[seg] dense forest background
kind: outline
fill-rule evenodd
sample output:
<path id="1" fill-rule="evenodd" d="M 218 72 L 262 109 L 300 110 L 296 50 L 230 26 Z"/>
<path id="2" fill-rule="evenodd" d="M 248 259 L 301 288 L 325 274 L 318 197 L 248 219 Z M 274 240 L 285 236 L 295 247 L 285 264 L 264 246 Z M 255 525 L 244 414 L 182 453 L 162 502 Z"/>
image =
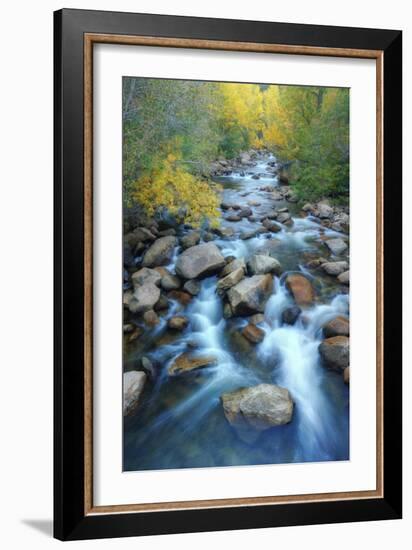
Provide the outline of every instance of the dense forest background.
<path id="1" fill-rule="evenodd" d="M 206 218 L 213 224 L 218 223 L 220 202 L 217 187 L 210 181 L 211 165 L 218 158 L 230 159 L 249 149 L 266 149 L 274 153 L 279 161 L 287 163 L 290 181 L 294 192 L 300 201 L 316 200 L 327 198 L 336 203 L 347 203 L 349 192 L 349 89 L 340 88 L 308 87 L 131 78 L 123 78 L 123 171 L 124 197 L 126 208 L 138 204 L 151 215 L 162 208 L 187 223 L 197 226 Z"/>

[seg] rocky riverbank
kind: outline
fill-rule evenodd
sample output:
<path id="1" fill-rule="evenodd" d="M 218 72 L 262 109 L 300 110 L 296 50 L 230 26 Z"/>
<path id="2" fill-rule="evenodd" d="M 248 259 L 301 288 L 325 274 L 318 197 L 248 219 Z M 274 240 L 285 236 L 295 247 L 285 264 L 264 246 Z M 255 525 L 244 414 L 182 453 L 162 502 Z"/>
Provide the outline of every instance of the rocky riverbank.
<path id="1" fill-rule="evenodd" d="M 223 419 L 241 442 L 255 442 L 263 432 L 270 434 L 288 424 L 301 424 L 308 403 L 301 398 L 299 384 L 288 384 L 286 356 L 300 353 L 292 346 L 311 345 L 312 360 L 310 372 L 301 371 L 298 376 L 320 376 L 318 368 L 324 369 L 327 381 L 340 372 L 342 386 L 349 383 L 349 327 L 347 298 L 349 283 L 349 213 L 347 208 L 334 206 L 326 201 L 298 205 L 284 168 L 271 154 L 250 151 L 231 161 L 220 159 L 211 166 L 212 177 L 223 187 L 221 204 L 222 222 L 218 229 L 206 227 L 199 230 L 176 224 L 171 220 L 156 220 L 135 212 L 125 220 L 124 251 L 124 345 L 125 349 L 124 412 L 127 417 L 140 415 L 150 424 L 157 419 L 144 410 L 152 408 L 158 391 L 167 402 L 169 384 L 171 393 L 182 391 L 185 398 L 173 395 L 173 408 L 192 399 L 211 385 L 209 417 Z M 205 299 L 210 300 L 211 312 L 202 310 Z M 134 431 L 130 430 L 128 441 L 132 441 Z M 232 369 L 237 374 L 230 379 Z"/>

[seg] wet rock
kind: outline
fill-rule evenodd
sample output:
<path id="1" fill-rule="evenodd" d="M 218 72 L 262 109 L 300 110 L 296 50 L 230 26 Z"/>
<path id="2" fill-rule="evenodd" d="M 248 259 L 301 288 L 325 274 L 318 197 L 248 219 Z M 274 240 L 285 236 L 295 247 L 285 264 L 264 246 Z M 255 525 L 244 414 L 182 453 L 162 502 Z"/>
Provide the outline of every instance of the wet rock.
<path id="1" fill-rule="evenodd" d="M 268 232 L 267 231 L 267 229 L 263 227 L 262 228 L 258 228 L 247 231 L 242 232 L 241 236 L 239 237 L 243 240 L 249 240 L 249 239 L 257 237 L 257 235 Z"/>
<path id="2" fill-rule="evenodd" d="M 200 232 L 194 231 L 192 231 L 180 239 L 180 243 L 183 249 L 185 249 L 189 248 L 198 244 L 200 240 Z"/>
<path id="3" fill-rule="evenodd" d="M 158 239 L 151 245 L 144 255 L 142 265 L 146 267 L 154 267 L 164 265 L 170 262 L 173 255 L 174 249 L 177 244 L 177 239 L 173 236 L 166 236 Z"/>
<path id="4" fill-rule="evenodd" d="M 162 294 L 161 295 L 157 303 L 155 304 L 154 309 L 157 311 L 163 311 L 168 309 L 169 307 L 169 302 L 166 296 Z"/>
<path id="5" fill-rule="evenodd" d="M 215 235 L 211 232 L 206 232 L 203 236 L 203 240 L 206 242 L 210 242 L 214 240 L 215 240 Z"/>
<path id="6" fill-rule="evenodd" d="M 249 273 L 253 275 L 260 275 L 270 273 L 276 273 L 278 276 L 281 272 L 281 266 L 278 260 L 268 255 L 256 254 L 249 260 L 247 264 Z"/>
<path id="7" fill-rule="evenodd" d="M 290 307 L 286 309 L 282 312 L 282 321 L 284 324 L 293 325 L 297 320 L 302 311 L 301 308 L 295 305 Z"/>
<path id="8" fill-rule="evenodd" d="M 263 312 L 267 301 L 271 294 L 273 285 L 272 278 L 269 274 L 264 275 L 257 275 L 245 278 L 228 291 L 228 296 L 229 302 L 235 315 L 246 315 L 261 312 Z"/>
<path id="9" fill-rule="evenodd" d="M 231 272 L 227 275 L 219 280 L 217 283 L 216 288 L 218 294 L 221 295 L 227 290 L 235 285 L 242 280 L 245 275 L 244 271 L 241 266 L 239 268 Z"/>
<path id="10" fill-rule="evenodd" d="M 194 280 L 189 280 L 184 284 L 183 289 L 191 295 L 194 296 L 198 295 L 200 291 L 201 287 L 200 283 L 198 281 Z"/>
<path id="11" fill-rule="evenodd" d="M 260 323 L 264 322 L 265 318 L 263 314 L 259 313 L 257 314 L 255 314 L 249 317 L 249 323 L 256 325 Z"/>
<path id="12" fill-rule="evenodd" d="M 278 222 L 286 225 L 294 223 L 293 222 L 293 221 L 290 214 L 287 212 L 282 212 L 278 214 L 276 219 L 277 219 Z"/>
<path id="13" fill-rule="evenodd" d="M 347 245 L 343 239 L 341 238 L 334 238 L 325 241 L 325 244 L 334 255 L 338 256 L 340 255 L 348 249 Z"/>
<path id="14" fill-rule="evenodd" d="M 174 330 L 182 331 L 183 330 L 188 326 L 189 321 L 187 317 L 183 316 L 172 316 L 168 321 L 168 327 Z"/>
<path id="15" fill-rule="evenodd" d="M 129 371 L 123 374 L 123 390 L 124 394 L 123 405 L 123 412 L 124 416 L 128 415 L 135 411 L 139 403 L 140 397 L 144 388 L 146 380 L 146 374 L 141 371 Z"/>
<path id="16" fill-rule="evenodd" d="M 344 272 L 348 270 L 349 265 L 348 262 L 344 261 L 340 261 L 336 262 L 327 262 L 322 264 L 322 269 L 328 274 L 332 276 L 337 276 Z"/>
<path id="17" fill-rule="evenodd" d="M 349 285 L 350 283 L 350 272 L 349 270 L 342 273 L 337 277 L 338 281 L 342 284 Z"/>
<path id="18" fill-rule="evenodd" d="M 232 317 L 233 316 L 233 312 L 231 307 L 229 303 L 225 302 L 223 308 L 223 317 L 226 319 L 228 319 Z"/>
<path id="19" fill-rule="evenodd" d="M 240 210 L 241 208 L 242 207 L 238 204 L 234 203 L 230 203 L 223 202 L 221 205 L 222 210 Z"/>
<path id="20" fill-rule="evenodd" d="M 262 329 L 258 328 L 255 324 L 249 323 L 247 326 L 242 329 L 242 335 L 248 340 L 252 343 L 255 344 L 259 343 L 264 340 L 265 333 Z"/>
<path id="21" fill-rule="evenodd" d="M 234 236 L 235 232 L 233 228 L 231 227 L 221 227 L 214 230 L 216 234 L 223 238 L 230 238 Z"/>
<path id="22" fill-rule="evenodd" d="M 123 325 L 123 333 L 125 334 L 129 334 L 134 331 L 135 326 L 132 324 L 128 323 Z"/>
<path id="23" fill-rule="evenodd" d="M 143 319 L 148 326 L 156 326 L 160 321 L 159 317 L 158 316 L 155 312 L 154 310 L 149 310 L 143 313 Z"/>
<path id="24" fill-rule="evenodd" d="M 160 297 L 160 291 L 159 287 L 152 283 L 147 283 L 143 285 L 136 288 L 129 302 L 128 306 L 131 313 L 143 313 L 149 310 L 153 309 Z"/>
<path id="25" fill-rule="evenodd" d="M 251 208 L 247 207 L 246 208 L 242 208 L 238 213 L 238 215 L 242 218 L 248 217 L 253 215 Z"/>
<path id="26" fill-rule="evenodd" d="M 273 221 L 267 218 L 262 221 L 262 224 L 268 231 L 276 233 L 281 231 L 281 226 Z"/>
<path id="27" fill-rule="evenodd" d="M 260 179 L 260 178 L 259 174 L 254 174 L 253 176 L 252 174 L 252 179 L 256 180 Z"/>
<path id="28" fill-rule="evenodd" d="M 176 358 L 168 369 L 169 376 L 173 376 L 216 365 L 217 361 L 216 357 L 212 356 L 201 356 L 193 355 L 189 353 L 183 353 Z"/>
<path id="29" fill-rule="evenodd" d="M 323 326 L 323 331 L 325 338 L 328 338 L 336 336 L 349 336 L 350 330 L 349 320 L 343 316 L 339 316 L 334 319 L 330 321 Z"/>
<path id="30" fill-rule="evenodd" d="M 225 215 L 225 220 L 232 222 L 237 222 L 241 221 L 241 217 L 237 214 L 235 213 L 231 213 L 226 216 Z"/>
<path id="31" fill-rule="evenodd" d="M 207 243 L 203 244 L 197 245 L 186 250 L 178 257 L 176 264 L 176 274 L 186 279 L 193 279 L 213 274 L 217 272 L 223 267 L 225 266 L 225 261 L 220 251 L 214 243 Z"/>
<path id="32" fill-rule="evenodd" d="M 350 367 L 346 367 L 343 372 L 343 379 L 345 384 L 349 384 L 350 382 Z"/>
<path id="33" fill-rule="evenodd" d="M 168 293 L 168 296 L 170 299 L 178 301 L 181 305 L 185 306 L 189 304 L 190 303 L 192 299 L 192 295 L 190 293 L 179 290 L 173 290 Z"/>
<path id="34" fill-rule="evenodd" d="M 155 379 L 157 374 L 157 371 L 155 363 L 152 360 L 145 356 L 144 355 L 141 359 L 141 366 L 144 371 L 151 377 L 149 378 Z"/>
<path id="35" fill-rule="evenodd" d="M 349 366 L 349 338 L 346 336 L 336 336 L 325 339 L 319 346 L 319 352 L 326 366 L 334 370 L 338 370 L 342 371 Z"/>
<path id="36" fill-rule="evenodd" d="M 279 386 L 272 384 L 260 384 L 255 386 L 247 388 L 242 388 L 232 392 L 223 394 L 221 397 L 224 413 L 226 418 L 236 431 L 239 437 L 243 440 L 250 443 L 255 441 L 260 432 L 281 425 L 289 423 L 292 418 L 294 405 L 288 390 Z"/>
<path id="37" fill-rule="evenodd" d="M 262 204 L 258 201 L 254 200 L 248 200 L 247 202 L 249 206 L 253 207 L 257 207 L 261 205 Z"/>
<path id="38" fill-rule="evenodd" d="M 317 208 L 317 213 L 319 218 L 324 219 L 331 219 L 333 216 L 333 208 L 327 204 L 323 203 L 318 203 Z"/>
<path id="39" fill-rule="evenodd" d="M 160 285 L 165 291 L 173 290 L 177 289 L 181 287 L 181 282 L 179 278 L 175 275 L 173 275 L 170 271 L 163 267 L 158 267 L 154 269 L 161 275 Z"/>
<path id="40" fill-rule="evenodd" d="M 294 299 L 296 304 L 300 306 L 307 306 L 312 304 L 315 298 L 315 294 L 314 289 L 311 283 L 304 275 L 298 274 L 291 274 L 286 277 L 285 283 L 287 288 L 292 295 Z"/>
<path id="41" fill-rule="evenodd" d="M 221 277 L 225 277 L 225 276 L 241 267 L 246 274 L 246 264 L 244 258 L 237 258 L 239 259 L 234 259 L 228 263 L 226 265 L 220 273 L 219 276 Z"/>
<path id="42" fill-rule="evenodd" d="M 131 278 L 133 285 L 135 289 L 138 287 L 143 285 L 147 283 L 152 283 L 159 287 L 161 279 L 161 276 L 156 270 L 145 267 L 133 273 Z"/>

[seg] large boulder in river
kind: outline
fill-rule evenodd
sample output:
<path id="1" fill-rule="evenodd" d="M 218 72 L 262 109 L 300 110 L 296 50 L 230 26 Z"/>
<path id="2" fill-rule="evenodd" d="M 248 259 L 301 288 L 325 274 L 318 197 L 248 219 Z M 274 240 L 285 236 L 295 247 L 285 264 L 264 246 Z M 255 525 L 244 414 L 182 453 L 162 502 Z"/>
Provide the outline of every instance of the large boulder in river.
<path id="1" fill-rule="evenodd" d="M 253 442 L 259 434 L 261 432 L 274 427 L 289 423 L 292 419 L 294 404 L 288 390 L 279 386 L 272 384 L 260 384 L 255 386 L 247 388 L 242 388 L 232 392 L 223 394 L 221 399 L 225 416 L 228 421 L 235 429 L 240 438 L 247 442 Z"/>
<path id="2" fill-rule="evenodd" d="M 314 288 L 311 283 L 304 275 L 298 274 L 291 274 L 286 277 L 285 283 L 287 288 L 290 292 L 294 299 L 296 304 L 300 306 L 307 306 L 312 304 L 314 300 L 315 296 Z"/>
<path id="3" fill-rule="evenodd" d="M 334 238 L 325 241 L 325 244 L 329 249 L 335 256 L 339 256 L 340 255 L 348 249 L 347 245 L 343 239 L 341 238 Z"/>
<path id="4" fill-rule="evenodd" d="M 253 275 L 257 275 L 269 273 L 276 273 L 278 276 L 281 272 L 281 266 L 278 260 L 268 255 L 256 254 L 250 258 L 247 264 L 249 272 Z"/>
<path id="5" fill-rule="evenodd" d="M 350 348 L 349 343 L 349 338 L 346 336 L 336 336 L 325 339 L 319 346 L 319 352 L 326 366 L 335 370 L 342 371 L 349 366 L 349 352 Z"/>
<path id="6" fill-rule="evenodd" d="M 128 301 L 128 307 L 131 313 L 143 313 L 152 309 L 158 301 L 160 297 L 160 288 L 151 282 L 149 282 L 137 287 L 133 293 Z"/>
<path id="7" fill-rule="evenodd" d="M 129 371 L 123 374 L 123 391 L 124 395 L 123 404 L 123 412 L 124 416 L 125 416 L 131 413 L 137 408 L 140 398 L 142 392 L 146 381 L 146 374 L 141 371 Z"/>
<path id="8" fill-rule="evenodd" d="M 174 236 L 166 236 L 158 239 L 151 245 L 144 255 L 142 265 L 146 267 L 154 267 L 164 265 L 170 262 L 173 255 L 174 249 L 177 244 L 177 238 Z"/>
<path id="9" fill-rule="evenodd" d="M 228 298 L 234 315 L 247 315 L 255 313 L 263 312 L 267 301 L 271 294 L 273 286 L 273 283 L 271 275 L 268 274 L 264 275 L 257 275 L 245 278 L 228 291 Z"/>
<path id="10" fill-rule="evenodd" d="M 176 264 L 176 274 L 186 279 L 194 279 L 204 277 L 215 273 L 225 266 L 225 260 L 217 246 L 213 243 L 206 243 L 187 248 L 178 258 Z"/>
<path id="11" fill-rule="evenodd" d="M 322 327 L 324 335 L 327 338 L 337 336 L 349 336 L 350 330 L 349 320 L 343 316 L 338 316 L 327 323 Z"/>

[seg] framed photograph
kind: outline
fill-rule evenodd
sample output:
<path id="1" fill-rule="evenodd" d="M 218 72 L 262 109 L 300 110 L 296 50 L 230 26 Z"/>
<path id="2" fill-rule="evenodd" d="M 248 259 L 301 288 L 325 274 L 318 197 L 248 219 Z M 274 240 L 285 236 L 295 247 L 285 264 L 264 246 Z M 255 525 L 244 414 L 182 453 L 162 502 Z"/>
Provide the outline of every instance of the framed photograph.
<path id="1" fill-rule="evenodd" d="M 401 518 L 402 511 L 401 274 L 401 175 L 402 33 L 398 31 L 76 10 L 56 11 L 55 17 L 55 537 L 66 540 Z"/>

